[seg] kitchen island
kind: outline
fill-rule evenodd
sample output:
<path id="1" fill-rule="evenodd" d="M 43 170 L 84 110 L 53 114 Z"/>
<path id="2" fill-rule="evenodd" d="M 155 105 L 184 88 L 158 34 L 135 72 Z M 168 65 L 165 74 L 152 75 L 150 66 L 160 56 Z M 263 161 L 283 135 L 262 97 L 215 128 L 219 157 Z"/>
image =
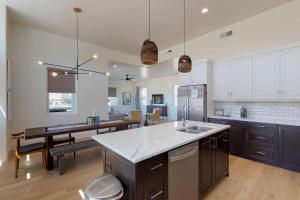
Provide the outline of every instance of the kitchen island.
<path id="1" fill-rule="evenodd" d="M 230 126 L 203 122 L 188 121 L 185 127 L 182 127 L 182 122 L 174 122 L 153 126 L 127 130 L 113 133 L 92 136 L 92 138 L 100 143 L 103 147 L 103 167 L 105 172 L 114 174 L 121 182 L 124 188 L 124 200 L 142 200 L 147 199 L 151 200 L 166 199 L 175 200 L 174 194 L 178 192 L 178 197 L 188 191 L 192 191 L 185 195 L 191 195 L 191 200 L 196 199 L 200 199 L 217 183 L 225 177 L 229 175 L 228 152 L 228 136 Z M 184 160 L 190 157 L 190 161 L 184 166 Z M 186 151 L 181 155 L 178 154 L 179 151 Z M 175 161 L 178 161 L 175 166 Z"/>

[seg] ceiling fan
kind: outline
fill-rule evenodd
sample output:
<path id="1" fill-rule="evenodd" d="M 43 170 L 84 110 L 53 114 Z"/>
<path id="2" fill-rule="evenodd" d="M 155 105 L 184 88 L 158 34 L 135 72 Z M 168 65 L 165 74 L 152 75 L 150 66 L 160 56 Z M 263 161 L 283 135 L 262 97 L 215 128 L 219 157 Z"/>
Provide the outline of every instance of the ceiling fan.
<path id="1" fill-rule="evenodd" d="M 124 79 L 119 79 L 119 80 L 132 81 L 134 78 L 129 77 L 128 73 L 127 75 L 126 73 L 126 78 Z"/>

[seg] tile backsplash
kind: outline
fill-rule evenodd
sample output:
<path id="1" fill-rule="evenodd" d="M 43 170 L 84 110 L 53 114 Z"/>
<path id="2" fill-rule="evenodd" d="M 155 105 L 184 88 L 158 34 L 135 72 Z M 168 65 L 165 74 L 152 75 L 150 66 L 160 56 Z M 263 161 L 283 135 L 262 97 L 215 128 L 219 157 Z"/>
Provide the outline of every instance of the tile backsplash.
<path id="1" fill-rule="evenodd" d="M 240 109 L 243 105 L 246 109 L 247 107 L 247 112 L 248 118 L 274 119 L 298 120 L 300 120 L 300 102 L 293 101 L 289 102 L 272 101 L 272 102 L 267 101 L 263 102 L 259 101 L 260 102 L 225 102 L 217 101 L 215 102 L 214 103 L 214 108 L 220 109 L 224 109 L 224 113 L 232 115 L 234 117 L 239 117 L 240 115 Z"/>

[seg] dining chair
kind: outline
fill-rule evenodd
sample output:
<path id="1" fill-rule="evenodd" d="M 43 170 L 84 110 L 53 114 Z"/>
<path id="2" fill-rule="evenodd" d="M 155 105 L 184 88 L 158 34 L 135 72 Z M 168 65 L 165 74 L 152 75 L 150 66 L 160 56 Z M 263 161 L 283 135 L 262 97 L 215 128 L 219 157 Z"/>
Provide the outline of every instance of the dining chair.
<path id="1" fill-rule="evenodd" d="M 155 124 L 159 124 L 160 120 L 161 113 L 160 109 L 155 109 L 152 111 L 154 112 L 148 115 L 148 120 L 151 120 L 149 121 Z"/>
<path id="2" fill-rule="evenodd" d="M 18 178 L 19 162 L 20 158 L 25 155 L 30 154 L 42 152 L 43 167 L 45 164 L 45 158 L 46 160 L 45 153 L 45 145 L 43 142 L 39 142 L 21 146 L 21 139 L 25 138 L 24 137 L 24 132 L 18 132 L 20 133 L 15 133 L 11 134 L 11 139 L 15 139 L 16 141 L 15 160 L 15 178 Z"/>
<path id="3" fill-rule="evenodd" d="M 55 146 L 63 144 L 74 144 L 75 142 L 75 137 L 72 137 L 71 133 L 69 133 L 68 136 L 62 137 L 54 137 L 53 140 L 53 145 Z M 76 153 L 74 151 L 74 157 L 76 157 Z"/>
<path id="4" fill-rule="evenodd" d="M 142 114 L 140 110 L 134 110 L 132 111 L 131 112 L 131 118 L 129 119 L 140 122 L 142 121 Z M 138 126 L 139 128 L 139 123 Z M 131 127 L 132 129 L 132 126 Z"/>

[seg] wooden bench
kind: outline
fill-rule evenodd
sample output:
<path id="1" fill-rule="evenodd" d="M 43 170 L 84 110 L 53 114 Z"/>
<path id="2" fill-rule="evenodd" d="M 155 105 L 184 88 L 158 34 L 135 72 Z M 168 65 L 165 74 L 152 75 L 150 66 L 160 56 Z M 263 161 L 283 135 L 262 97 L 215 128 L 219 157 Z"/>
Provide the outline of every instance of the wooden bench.
<path id="1" fill-rule="evenodd" d="M 64 154 L 69 153 L 75 152 L 77 151 L 86 149 L 98 146 L 100 144 L 94 140 L 86 140 L 88 141 L 75 142 L 77 143 L 63 145 L 52 148 L 49 150 L 51 155 L 54 157 L 57 156 L 58 166 L 60 175 L 63 175 L 65 171 L 65 163 Z"/>

